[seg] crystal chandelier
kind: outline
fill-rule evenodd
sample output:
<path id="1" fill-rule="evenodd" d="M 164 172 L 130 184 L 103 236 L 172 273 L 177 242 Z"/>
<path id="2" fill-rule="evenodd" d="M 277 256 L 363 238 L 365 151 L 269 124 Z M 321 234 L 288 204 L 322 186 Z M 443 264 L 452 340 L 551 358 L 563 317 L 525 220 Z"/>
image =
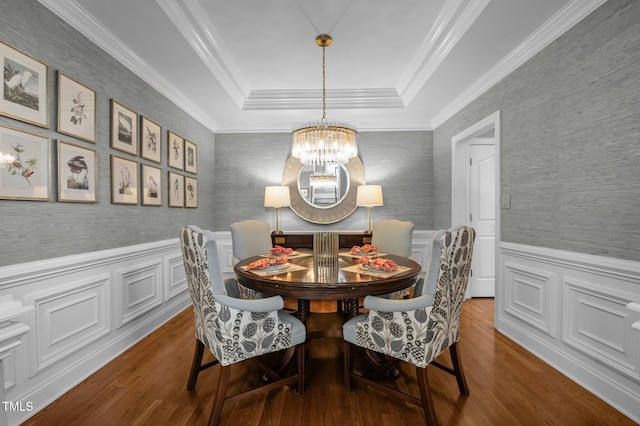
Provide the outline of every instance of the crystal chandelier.
<path id="1" fill-rule="evenodd" d="M 326 79 L 325 50 L 332 42 L 330 35 L 319 35 L 316 39 L 316 44 L 322 48 L 322 60 L 323 76 L 322 89 L 323 113 L 321 121 L 308 124 L 298 129 L 293 132 L 292 156 L 298 158 L 304 165 L 315 165 L 329 163 L 346 164 L 349 160 L 357 155 L 356 131 L 344 124 L 328 122 L 326 118 Z"/>
<path id="2" fill-rule="evenodd" d="M 315 174 L 310 176 L 310 186 L 314 188 L 325 189 L 330 189 L 337 188 L 338 184 L 338 180 L 336 175 L 326 174 Z"/>

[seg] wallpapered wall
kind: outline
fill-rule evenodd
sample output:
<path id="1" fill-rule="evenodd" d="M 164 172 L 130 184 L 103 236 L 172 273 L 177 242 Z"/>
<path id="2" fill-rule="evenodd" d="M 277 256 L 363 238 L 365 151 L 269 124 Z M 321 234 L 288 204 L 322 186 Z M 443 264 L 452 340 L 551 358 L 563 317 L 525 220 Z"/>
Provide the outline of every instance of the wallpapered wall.
<path id="1" fill-rule="evenodd" d="M 640 254 L 640 1 L 609 1 L 522 66 L 434 131 L 434 211 L 436 228 L 449 226 L 451 214 L 451 137 L 498 110 L 501 110 L 501 194 L 511 195 L 511 209 L 501 209 L 501 234 L 503 241 L 638 261 Z"/>
<path id="2" fill-rule="evenodd" d="M 4 0 L 0 5 L 0 40 L 29 54 L 50 66 L 50 129 L 45 129 L 0 116 L 0 124 L 28 130 L 51 138 L 52 152 L 51 202 L 0 200 L 0 215 L 2 222 L 0 253 L 0 266 L 149 242 L 177 237 L 177 230 L 183 224 L 194 223 L 206 228 L 213 227 L 213 199 L 208 195 L 214 192 L 214 134 L 152 88 L 49 11 L 35 0 Z M 56 133 L 56 69 L 61 71 L 96 91 L 98 133 L 96 145 Z M 57 203 L 57 152 L 55 147 L 57 139 L 97 151 L 98 166 L 97 204 Z M 114 154 L 162 168 L 163 207 L 114 205 L 110 203 L 110 154 Z M 110 102 L 111 98 L 162 125 L 162 164 L 153 163 L 110 148 Z M 200 196 L 198 209 L 169 208 L 167 196 L 167 130 L 171 130 L 197 144 L 199 161 L 198 183 Z"/>
<path id="3" fill-rule="evenodd" d="M 432 132 L 362 132 L 358 134 L 359 157 L 363 163 L 367 184 L 382 184 L 384 206 L 374 208 L 372 212 L 373 221 L 393 218 L 412 221 L 416 225 L 416 229 L 429 230 L 433 228 L 432 204 Z M 285 164 L 290 155 L 291 135 L 287 133 L 273 134 L 216 134 L 216 148 L 215 231 L 226 231 L 234 221 L 252 219 L 268 221 L 275 228 L 274 209 L 263 207 L 265 186 L 281 184 Z M 305 221 L 289 208 L 280 209 L 280 228 L 287 231 L 342 230 L 367 230 L 366 208 L 360 207 L 347 218 L 331 225 L 318 225 Z"/>

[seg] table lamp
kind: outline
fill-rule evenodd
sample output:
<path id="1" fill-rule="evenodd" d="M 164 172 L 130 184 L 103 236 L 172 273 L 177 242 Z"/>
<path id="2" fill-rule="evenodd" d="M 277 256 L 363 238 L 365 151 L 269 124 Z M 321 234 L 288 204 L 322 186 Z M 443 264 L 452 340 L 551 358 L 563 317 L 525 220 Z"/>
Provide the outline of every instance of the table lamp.
<path id="1" fill-rule="evenodd" d="M 383 201 L 382 190 L 380 185 L 363 185 L 357 187 L 357 197 L 356 202 L 357 206 L 362 206 L 367 208 L 368 214 L 368 229 L 365 233 L 372 234 L 371 211 L 372 207 L 377 206 L 383 206 Z"/>
<path id="2" fill-rule="evenodd" d="M 286 207 L 290 206 L 290 191 L 288 186 L 267 186 L 265 188 L 264 207 L 272 207 L 276 209 L 276 229 L 271 233 L 276 234 L 282 234 L 282 232 L 279 228 L 279 209 L 282 207 Z"/>

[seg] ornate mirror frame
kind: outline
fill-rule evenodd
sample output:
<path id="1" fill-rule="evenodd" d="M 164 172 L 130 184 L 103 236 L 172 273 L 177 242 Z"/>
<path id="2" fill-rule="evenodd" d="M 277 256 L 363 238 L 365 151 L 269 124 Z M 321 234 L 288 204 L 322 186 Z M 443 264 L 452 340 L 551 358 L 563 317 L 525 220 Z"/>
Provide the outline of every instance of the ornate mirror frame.
<path id="1" fill-rule="evenodd" d="M 282 184 L 290 188 L 291 209 L 300 217 L 312 223 L 323 224 L 335 223 L 349 216 L 356 208 L 357 187 L 361 185 L 365 185 L 365 175 L 363 165 L 358 157 L 354 157 L 347 163 L 343 165 L 348 174 L 349 180 L 349 189 L 342 201 L 329 208 L 317 208 L 307 202 L 300 194 L 298 186 L 298 178 L 304 166 L 296 157 L 290 157 L 287 161 L 284 170 Z"/>

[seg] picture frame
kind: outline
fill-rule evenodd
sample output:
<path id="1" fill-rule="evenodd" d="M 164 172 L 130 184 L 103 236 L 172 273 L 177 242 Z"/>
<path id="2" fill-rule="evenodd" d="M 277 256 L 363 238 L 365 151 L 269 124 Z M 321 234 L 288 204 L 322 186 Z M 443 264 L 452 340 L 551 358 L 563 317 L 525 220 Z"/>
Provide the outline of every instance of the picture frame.
<path id="1" fill-rule="evenodd" d="M 46 136 L 10 127 L 0 125 L 0 199 L 46 201 L 50 201 L 50 150 L 50 139 Z"/>
<path id="2" fill-rule="evenodd" d="M 141 116 L 140 123 L 140 156 L 145 159 L 158 163 L 161 163 L 161 142 L 162 138 L 160 125 L 154 122 L 145 116 Z"/>
<path id="3" fill-rule="evenodd" d="M 58 109 L 57 132 L 93 143 L 96 143 L 97 128 L 96 111 L 96 93 L 88 87 L 58 70 Z"/>
<path id="4" fill-rule="evenodd" d="M 0 95 L 0 114 L 18 120 L 45 128 L 49 128 L 49 66 L 30 55 L 0 41 L 0 60 L 3 66 L 4 83 Z"/>
<path id="5" fill-rule="evenodd" d="M 97 159 L 95 150 L 82 147 L 59 140 L 57 141 L 58 171 L 58 202 L 96 203 L 97 167 Z"/>
<path id="6" fill-rule="evenodd" d="M 111 154 L 111 200 L 112 204 L 121 204 L 138 205 L 138 169 L 137 162 Z"/>
<path id="7" fill-rule="evenodd" d="M 167 143 L 168 149 L 168 166 L 174 168 L 181 170 L 184 170 L 184 139 L 171 131 L 168 131 Z"/>
<path id="8" fill-rule="evenodd" d="M 184 191 L 185 197 L 185 208 L 198 208 L 198 192 L 197 179 L 189 176 L 185 176 L 185 187 Z"/>
<path id="9" fill-rule="evenodd" d="M 137 113 L 119 103 L 111 98 L 111 147 L 118 150 L 134 155 L 138 154 L 138 122 Z"/>
<path id="10" fill-rule="evenodd" d="M 184 176 L 170 171 L 168 171 L 168 191 L 169 207 L 177 207 L 181 208 L 184 207 Z"/>
<path id="11" fill-rule="evenodd" d="M 145 164 L 141 164 L 141 182 L 140 186 L 141 190 L 141 204 L 145 206 L 162 206 L 162 181 L 161 183 L 162 169 Z"/>
<path id="12" fill-rule="evenodd" d="M 185 139 L 185 171 L 190 173 L 197 174 L 197 145 Z"/>

